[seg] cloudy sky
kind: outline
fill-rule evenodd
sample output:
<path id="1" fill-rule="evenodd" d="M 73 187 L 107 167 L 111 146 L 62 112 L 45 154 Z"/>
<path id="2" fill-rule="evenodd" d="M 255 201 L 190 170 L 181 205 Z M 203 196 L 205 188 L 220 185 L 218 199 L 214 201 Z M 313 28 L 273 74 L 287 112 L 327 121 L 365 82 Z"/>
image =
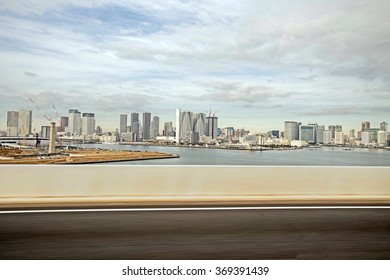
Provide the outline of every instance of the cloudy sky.
<path id="1" fill-rule="evenodd" d="M 31 97 L 44 113 L 55 118 L 54 104 L 60 115 L 67 115 L 68 108 L 75 108 L 83 112 L 94 112 L 97 124 L 106 132 L 119 127 L 119 115 L 124 113 L 147 112 L 160 116 L 160 122 L 175 121 L 175 108 L 196 112 L 213 111 L 219 118 L 219 126 L 244 127 L 254 132 L 282 129 L 285 120 L 295 120 L 303 123 L 316 122 L 321 125 L 342 124 L 345 131 L 351 128 L 359 129 L 362 121 L 369 120 L 375 128 L 382 121 L 390 122 L 390 1 L 386 0 L 284 0 L 245 0 L 241 1 L 219 0 L 141 0 L 50 0 L 0 0 L 0 129 L 5 131 L 7 110 L 33 109 L 33 125 L 37 131 L 48 123 L 29 100 Z"/>

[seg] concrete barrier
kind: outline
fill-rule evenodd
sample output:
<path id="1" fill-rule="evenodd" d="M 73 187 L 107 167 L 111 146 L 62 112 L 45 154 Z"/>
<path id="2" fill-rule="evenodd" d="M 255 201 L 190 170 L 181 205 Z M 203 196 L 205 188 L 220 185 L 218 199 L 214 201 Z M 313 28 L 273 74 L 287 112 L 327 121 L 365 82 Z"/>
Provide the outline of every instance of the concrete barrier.
<path id="1" fill-rule="evenodd" d="M 76 166 L 2 165 L 0 169 L 0 206 L 16 203 L 65 202 L 144 202 L 171 201 L 312 201 L 365 200 L 390 204 L 390 167 L 270 167 L 204 166 L 101 166 L 94 165 Z"/>

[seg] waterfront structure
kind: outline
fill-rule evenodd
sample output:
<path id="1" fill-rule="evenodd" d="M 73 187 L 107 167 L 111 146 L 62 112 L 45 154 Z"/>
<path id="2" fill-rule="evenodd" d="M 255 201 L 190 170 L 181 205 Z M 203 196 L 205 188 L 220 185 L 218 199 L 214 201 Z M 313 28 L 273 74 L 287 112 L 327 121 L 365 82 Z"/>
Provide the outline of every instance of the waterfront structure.
<path id="1" fill-rule="evenodd" d="M 335 132 L 341 132 L 342 130 L 342 126 L 340 125 L 329 125 L 328 128 L 329 131 L 331 131 L 331 135 L 332 139 L 335 139 Z"/>
<path id="2" fill-rule="evenodd" d="M 19 112 L 17 111 L 8 111 L 7 114 L 7 128 L 6 132 L 7 136 L 16 136 L 18 135 L 19 117 Z"/>
<path id="3" fill-rule="evenodd" d="M 212 139 L 216 139 L 218 135 L 218 119 L 215 115 L 211 116 L 211 113 L 206 119 L 205 134 L 206 136 L 210 136 Z"/>
<path id="4" fill-rule="evenodd" d="M 154 116 L 152 121 L 151 126 L 150 136 L 152 139 L 156 139 L 159 135 L 159 118 L 158 116 Z"/>
<path id="5" fill-rule="evenodd" d="M 310 124 L 308 125 L 301 125 L 299 128 L 299 140 L 306 141 L 307 143 L 314 144 L 316 143 L 316 125 Z"/>
<path id="6" fill-rule="evenodd" d="M 328 145 L 332 144 L 332 131 L 328 130 L 324 130 L 323 135 L 323 144 Z"/>
<path id="7" fill-rule="evenodd" d="M 378 132 L 381 130 L 378 128 L 368 128 L 370 129 L 366 129 L 363 131 L 361 132 L 370 132 L 371 134 L 371 141 L 373 142 L 377 142 L 378 138 Z"/>
<path id="8" fill-rule="evenodd" d="M 370 131 L 363 131 L 362 133 L 361 144 L 366 146 L 370 144 L 373 140 L 372 139 L 372 132 Z"/>
<path id="9" fill-rule="evenodd" d="M 68 132 L 72 135 L 73 135 L 77 136 L 81 134 L 81 113 L 76 109 L 70 109 L 68 112 Z"/>
<path id="10" fill-rule="evenodd" d="M 119 128 L 120 127 L 119 131 L 122 135 L 122 133 L 126 133 L 127 131 L 127 116 L 128 118 L 127 114 L 121 114 L 120 117 L 120 124 Z"/>
<path id="11" fill-rule="evenodd" d="M 335 134 L 335 141 L 334 141 L 336 145 L 343 145 L 345 144 L 344 139 L 344 135 L 342 131 L 336 131 Z"/>
<path id="12" fill-rule="evenodd" d="M 361 131 L 364 131 L 366 129 L 370 129 L 370 122 L 369 121 L 365 121 L 363 122 L 362 123 L 362 127 Z"/>
<path id="13" fill-rule="evenodd" d="M 380 146 L 387 146 L 387 132 L 382 130 L 381 130 L 379 131 L 378 132 L 378 136 L 377 134 L 378 139 L 377 142 L 379 145 Z"/>
<path id="14" fill-rule="evenodd" d="M 82 116 L 82 124 L 81 135 L 93 135 L 95 131 L 95 118 L 94 113 L 83 113 Z"/>
<path id="15" fill-rule="evenodd" d="M 18 130 L 18 135 L 22 137 L 28 136 L 31 135 L 32 131 L 32 111 L 30 110 L 19 110 Z"/>
<path id="16" fill-rule="evenodd" d="M 299 140 L 299 127 L 301 124 L 301 123 L 293 121 L 285 121 L 284 124 L 284 138 L 290 141 L 295 140 Z"/>
<path id="17" fill-rule="evenodd" d="M 317 129 L 316 138 L 316 142 L 321 144 L 324 143 L 324 134 L 325 126 L 323 125 L 318 125 Z"/>

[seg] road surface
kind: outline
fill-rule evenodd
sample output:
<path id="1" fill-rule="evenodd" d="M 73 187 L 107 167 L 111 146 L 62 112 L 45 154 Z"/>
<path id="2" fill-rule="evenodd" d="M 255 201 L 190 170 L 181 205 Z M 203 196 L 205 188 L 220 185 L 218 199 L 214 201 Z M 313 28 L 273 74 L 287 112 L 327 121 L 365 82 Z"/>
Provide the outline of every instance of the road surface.
<path id="1" fill-rule="evenodd" d="M 390 259 L 390 209 L 275 209 L 188 211 L 86 212 L 52 213 L 36 213 L 0 214 L 0 259 L 158 259 L 322 259 Z"/>

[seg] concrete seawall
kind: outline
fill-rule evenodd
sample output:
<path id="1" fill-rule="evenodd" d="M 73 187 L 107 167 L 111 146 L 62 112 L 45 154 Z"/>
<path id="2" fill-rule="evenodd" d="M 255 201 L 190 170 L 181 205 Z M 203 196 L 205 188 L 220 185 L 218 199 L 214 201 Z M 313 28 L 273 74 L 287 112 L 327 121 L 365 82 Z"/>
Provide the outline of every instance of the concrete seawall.
<path id="1" fill-rule="evenodd" d="M 390 205 L 390 167 L 246 167 L 224 166 L 83 166 L 47 166 L 3 165 L 0 169 L 0 208 L 10 204 L 29 203 L 65 203 L 69 202 L 82 203 L 115 202 L 158 202 L 217 201 L 263 202 L 271 203 L 275 201 L 285 203 L 301 201 L 305 202 L 354 201 L 378 203 Z"/>

